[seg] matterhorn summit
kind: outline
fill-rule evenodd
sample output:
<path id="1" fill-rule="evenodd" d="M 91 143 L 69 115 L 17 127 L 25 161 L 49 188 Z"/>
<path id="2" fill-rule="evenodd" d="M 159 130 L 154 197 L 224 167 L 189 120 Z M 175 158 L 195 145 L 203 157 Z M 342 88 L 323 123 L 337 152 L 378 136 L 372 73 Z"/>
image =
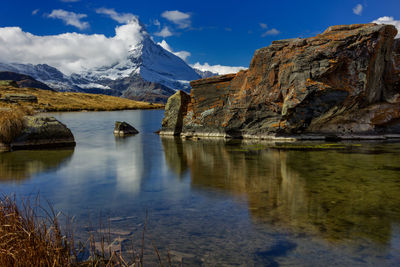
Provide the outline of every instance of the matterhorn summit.
<path id="1" fill-rule="evenodd" d="M 29 75 L 59 91 L 75 91 L 105 94 L 126 97 L 131 99 L 155 102 L 166 102 L 167 98 L 177 90 L 190 90 L 189 81 L 201 78 L 199 74 L 183 60 L 154 42 L 142 23 L 135 17 L 129 23 L 116 27 L 114 37 L 107 37 L 99 34 L 87 35 L 75 33 L 59 34 L 53 43 L 60 49 L 50 54 L 33 55 L 27 59 L 0 62 L 0 71 L 11 71 Z M 31 36 L 33 35 L 19 30 L 18 34 Z M 34 41 L 44 37 L 36 36 Z M 73 47 L 78 43 L 79 47 Z M 60 62 L 60 58 L 65 59 Z"/>

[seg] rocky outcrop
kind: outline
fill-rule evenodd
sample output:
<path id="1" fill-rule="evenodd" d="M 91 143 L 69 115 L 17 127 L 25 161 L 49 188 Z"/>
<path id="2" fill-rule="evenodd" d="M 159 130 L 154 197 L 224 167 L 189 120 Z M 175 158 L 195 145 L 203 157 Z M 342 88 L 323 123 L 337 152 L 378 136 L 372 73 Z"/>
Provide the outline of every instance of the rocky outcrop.
<path id="1" fill-rule="evenodd" d="M 0 101 L 4 102 L 13 103 L 26 102 L 33 103 L 37 103 L 38 101 L 37 97 L 33 95 L 25 94 L 5 94 L 4 97 L 0 98 Z"/>
<path id="2" fill-rule="evenodd" d="M 400 134 L 400 42 L 394 39 L 397 33 L 396 27 L 390 25 L 359 24 L 330 27 L 323 33 L 311 38 L 282 40 L 274 42 L 269 46 L 256 51 L 248 69 L 235 74 L 214 77 L 191 82 L 192 89 L 189 102 L 186 107 L 167 106 L 161 134 L 171 134 L 167 126 L 170 120 L 177 120 L 166 115 L 185 110 L 185 114 L 180 122 L 183 126 L 179 134 L 189 136 L 195 135 L 260 138 L 275 138 L 295 136 L 299 138 L 323 138 L 327 136 L 336 136 L 340 138 L 357 138 L 394 137 Z"/>
<path id="3" fill-rule="evenodd" d="M 75 146 L 75 142 L 74 137 L 71 131 L 63 124 L 57 120 L 53 117 L 37 116 L 25 116 L 25 127 L 22 133 L 9 145 L 12 150 L 25 149 L 42 148 L 61 147 L 71 147 Z"/>
<path id="4" fill-rule="evenodd" d="M 124 136 L 138 134 L 139 132 L 139 131 L 129 124 L 125 122 L 116 121 L 115 123 L 114 134 L 114 135 L 119 136 Z"/>
<path id="5" fill-rule="evenodd" d="M 187 111 L 187 107 L 190 102 L 190 97 L 186 93 L 182 91 L 178 91 L 168 99 L 165 109 L 165 116 L 162 122 L 162 128 L 165 133 L 172 135 L 179 135 L 182 131 L 183 123 L 183 119 Z"/>

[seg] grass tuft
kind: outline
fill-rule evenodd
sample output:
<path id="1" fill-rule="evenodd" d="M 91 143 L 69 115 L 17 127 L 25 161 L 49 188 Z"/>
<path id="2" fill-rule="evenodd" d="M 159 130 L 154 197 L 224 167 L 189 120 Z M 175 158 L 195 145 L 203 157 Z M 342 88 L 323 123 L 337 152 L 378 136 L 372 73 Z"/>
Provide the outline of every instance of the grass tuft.
<path id="1" fill-rule="evenodd" d="M 143 266 L 144 242 L 144 232 L 146 232 L 147 216 L 143 232 L 141 253 L 136 253 L 134 249 L 129 262 L 122 254 L 121 243 L 118 248 L 111 248 L 110 225 L 108 225 L 108 235 L 105 229 L 100 231 L 100 238 L 95 238 L 94 234 L 91 233 L 87 241 L 82 243 L 81 240 L 75 247 L 73 228 L 73 219 L 66 217 L 65 226 L 61 230 L 62 213 L 56 213 L 49 203 L 48 208 L 44 208 L 40 205 L 40 201 L 38 195 L 33 202 L 29 199 L 25 200 L 17 201 L 15 195 L 12 197 L 6 196 L 0 197 L 0 266 L 117 266 L 121 267 L 136 266 Z M 168 255 L 168 263 L 164 265 L 161 259 L 160 254 L 152 239 L 151 241 L 159 266 L 172 266 L 169 252 Z"/>
<path id="2" fill-rule="evenodd" d="M 0 201 L 0 266 L 20 266 L 22 262 L 24 266 L 68 266 L 71 262 L 71 247 L 69 242 L 62 236 L 57 218 L 57 216 L 44 218 L 38 215 L 38 208 L 32 208 L 30 201 L 22 202 L 22 206 L 18 208 L 15 198 L 3 197 Z"/>
<path id="3" fill-rule="evenodd" d="M 25 116 L 31 113 L 31 110 L 28 108 L 18 106 L 9 107 L 0 109 L 0 143 L 8 144 L 12 142 L 22 131 L 24 127 L 24 116 Z"/>

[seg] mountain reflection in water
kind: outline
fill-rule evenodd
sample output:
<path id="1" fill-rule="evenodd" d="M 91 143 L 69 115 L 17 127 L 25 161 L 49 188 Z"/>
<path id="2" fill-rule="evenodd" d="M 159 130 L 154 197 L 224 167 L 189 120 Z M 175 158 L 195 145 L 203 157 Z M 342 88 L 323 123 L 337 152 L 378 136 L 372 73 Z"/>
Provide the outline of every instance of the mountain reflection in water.
<path id="1" fill-rule="evenodd" d="M 363 238 L 382 244 L 390 244 L 393 227 L 400 222 L 400 159 L 395 153 L 383 153 L 386 147 L 383 143 L 381 151 L 376 145 L 369 150 L 369 144 L 364 144 L 358 149 L 350 151 L 288 151 L 273 149 L 248 149 L 248 144 L 244 143 L 240 144 L 214 140 L 200 141 L 182 140 L 170 138 L 162 138 L 166 161 L 170 169 L 180 175 L 190 170 L 192 189 L 212 188 L 225 191 L 231 194 L 247 197 L 249 212 L 254 222 L 287 227 L 296 232 L 305 232 L 319 235 L 330 241 Z M 388 149 L 400 152 L 400 144 L 390 144 Z"/>

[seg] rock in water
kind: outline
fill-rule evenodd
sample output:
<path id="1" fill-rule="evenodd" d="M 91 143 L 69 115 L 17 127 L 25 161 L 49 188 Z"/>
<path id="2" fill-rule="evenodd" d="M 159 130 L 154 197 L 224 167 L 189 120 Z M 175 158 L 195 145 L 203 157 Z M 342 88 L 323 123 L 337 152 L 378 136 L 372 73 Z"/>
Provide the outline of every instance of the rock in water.
<path id="1" fill-rule="evenodd" d="M 21 135 L 16 138 L 10 145 L 11 149 L 15 150 L 20 149 L 45 148 L 58 147 L 72 147 L 76 145 L 72 132 L 63 124 L 57 120 L 53 117 L 37 116 L 25 116 L 25 127 Z"/>
<path id="2" fill-rule="evenodd" d="M 182 130 L 183 124 L 183 118 L 186 114 L 187 110 L 187 107 L 190 102 L 190 96 L 186 94 L 186 93 L 182 91 L 178 91 L 168 99 L 165 110 L 165 116 L 162 122 L 162 126 L 164 131 L 169 133 L 171 135 L 179 135 Z"/>
<path id="3" fill-rule="evenodd" d="M 181 106 L 167 104 L 164 118 L 160 134 L 237 137 L 242 138 L 279 138 L 283 137 L 310 138 L 322 138 L 326 136 L 344 138 L 400 137 L 400 41 L 394 39 L 397 33 L 396 27 L 390 25 L 358 24 L 329 27 L 324 33 L 310 38 L 275 41 L 269 46 L 256 51 L 248 69 L 235 74 L 214 77 L 191 82 L 192 89 L 189 102 L 181 102 Z M 176 130 L 171 131 L 170 125 Z"/>
<path id="4" fill-rule="evenodd" d="M 138 134 L 139 132 L 134 127 L 129 124 L 125 122 L 116 121 L 115 123 L 114 134 L 114 135 L 118 136 L 122 136 Z"/>

